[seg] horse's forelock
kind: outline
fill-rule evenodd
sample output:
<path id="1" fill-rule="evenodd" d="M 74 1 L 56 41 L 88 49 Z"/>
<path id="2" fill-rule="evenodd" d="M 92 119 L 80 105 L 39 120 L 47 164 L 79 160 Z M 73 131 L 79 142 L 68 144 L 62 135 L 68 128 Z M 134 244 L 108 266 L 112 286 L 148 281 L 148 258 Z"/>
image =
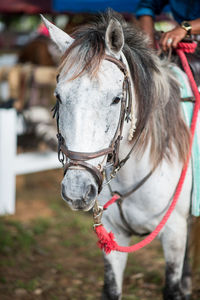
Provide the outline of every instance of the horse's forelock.
<path id="1" fill-rule="evenodd" d="M 104 39 L 102 33 L 97 30 L 96 26 L 89 25 L 87 26 L 83 26 L 72 34 L 75 40 L 72 44 L 66 51 L 62 58 L 60 67 L 59 68 L 60 71 L 64 71 L 64 74 L 72 70 L 72 75 L 70 80 L 73 80 L 80 76 L 86 72 L 89 76 L 93 78 L 98 73 L 101 61 L 102 61 L 105 54 L 105 46 Z"/>

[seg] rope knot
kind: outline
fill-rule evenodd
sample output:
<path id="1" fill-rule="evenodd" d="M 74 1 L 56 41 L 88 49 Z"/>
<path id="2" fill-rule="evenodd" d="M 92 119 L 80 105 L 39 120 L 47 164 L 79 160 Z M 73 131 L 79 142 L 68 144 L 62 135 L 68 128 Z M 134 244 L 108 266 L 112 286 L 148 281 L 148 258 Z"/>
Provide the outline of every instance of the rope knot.
<path id="1" fill-rule="evenodd" d="M 197 43 L 195 42 L 187 43 L 183 42 L 179 42 L 178 45 L 177 49 L 179 49 L 186 53 L 194 53 L 196 49 L 197 45 Z"/>
<path id="2" fill-rule="evenodd" d="M 114 234 L 112 232 L 108 233 L 102 225 L 95 227 L 95 231 L 98 237 L 98 241 L 97 243 L 100 249 L 104 250 L 106 254 L 109 254 L 111 251 L 116 250 L 117 246 L 117 244 L 114 239 Z"/>

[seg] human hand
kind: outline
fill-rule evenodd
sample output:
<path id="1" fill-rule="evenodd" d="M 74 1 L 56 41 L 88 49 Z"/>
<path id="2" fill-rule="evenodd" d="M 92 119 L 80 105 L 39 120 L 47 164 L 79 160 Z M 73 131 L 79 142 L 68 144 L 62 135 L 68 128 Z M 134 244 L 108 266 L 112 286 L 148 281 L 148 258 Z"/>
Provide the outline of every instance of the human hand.
<path id="1" fill-rule="evenodd" d="M 180 26 L 178 26 L 173 29 L 173 30 L 163 33 L 159 42 L 160 45 L 163 50 L 166 51 L 170 49 L 171 47 L 176 48 L 177 48 L 178 43 L 183 39 L 184 39 L 187 34 L 187 31 Z"/>

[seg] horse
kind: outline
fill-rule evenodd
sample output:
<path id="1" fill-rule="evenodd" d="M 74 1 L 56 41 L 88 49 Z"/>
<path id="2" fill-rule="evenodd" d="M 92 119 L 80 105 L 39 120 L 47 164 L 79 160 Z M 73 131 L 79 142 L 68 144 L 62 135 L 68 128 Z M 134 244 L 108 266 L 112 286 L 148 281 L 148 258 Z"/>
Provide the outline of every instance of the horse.
<path id="1" fill-rule="evenodd" d="M 142 236 L 152 232 L 161 220 L 169 205 L 174 193 L 189 150 L 190 134 L 189 129 L 185 122 L 180 103 L 180 87 L 168 61 L 159 58 L 148 45 L 148 39 L 144 33 L 134 25 L 130 26 L 116 13 L 111 10 L 100 16 L 97 21 L 79 28 L 70 36 L 62 31 L 43 17 L 44 22 L 49 30 L 51 38 L 57 46 L 62 58 L 57 79 L 55 94 L 58 100 L 54 110 L 57 115 L 59 159 L 64 164 L 64 177 L 61 184 L 61 191 L 62 197 L 73 210 L 80 210 L 87 211 L 93 208 L 97 197 L 100 204 L 104 204 L 110 197 L 112 192 L 116 191 L 127 196 L 121 204 L 123 217 L 117 205 L 113 204 L 110 208 L 103 213 L 102 221 L 106 229 L 113 232 L 119 245 L 128 246 L 132 233 Z M 163 299 L 168 300 L 190 299 L 191 293 L 191 274 L 188 259 L 188 240 L 192 183 L 192 170 L 190 164 L 179 200 L 167 223 L 158 236 L 162 244 L 166 263 L 165 274 L 165 286 L 163 290 Z M 104 252 L 104 284 L 102 294 L 102 299 L 116 300 L 122 298 L 123 275 L 127 260 L 127 253 L 114 251 L 107 255 Z M 143 180 L 143 184 L 133 192 L 128 193 Z M 118 164 L 125 158 L 126 162 L 123 166 Z"/>

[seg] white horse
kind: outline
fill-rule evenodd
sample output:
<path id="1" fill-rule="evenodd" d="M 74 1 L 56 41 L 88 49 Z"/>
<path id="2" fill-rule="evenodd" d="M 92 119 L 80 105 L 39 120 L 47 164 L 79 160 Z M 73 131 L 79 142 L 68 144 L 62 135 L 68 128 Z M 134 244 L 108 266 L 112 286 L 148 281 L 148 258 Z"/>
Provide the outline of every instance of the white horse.
<path id="1" fill-rule="evenodd" d="M 118 206 L 114 203 L 103 215 L 103 223 L 107 230 L 113 232 L 119 245 L 128 246 L 132 231 L 139 235 L 144 235 L 153 231 L 160 221 L 168 208 L 176 187 L 188 152 L 190 135 L 181 113 L 179 87 L 175 78 L 167 63 L 160 60 L 148 47 L 146 36 L 137 29 L 130 27 L 121 20 L 119 16 L 112 12 L 108 12 L 99 19 L 97 23 L 81 27 L 71 37 L 45 19 L 44 21 L 49 30 L 52 39 L 58 47 L 63 57 L 55 93 L 58 99 L 57 106 L 60 154 L 66 155 L 65 173 L 62 183 L 62 197 L 73 210 L 90 210 L 94 205 L 96 196 L 103 205 L 111 196 L 109 186 L 104 184 L 101 192 L 101 175 L 104 168 L 113 157 L 113 153 L 123 159 L 130 150 L 135 141 L 136 145 L 129 159 L 110 183 L 110 188 L 121 193 L 127 192 L 148 174 L 153 169 L 152 174 L 141 187 L 124 199 L 122 206 L 124 221 L 121 216 Z M 164 299 L 169 300 L 189 299 L 191 294 L 190 270 L 188 265 L 187 248 L 188 219 L 190 211 L 190 198 L 192 186 L 192 174 L 190 165 L 181 194 L 175 209 L 159 236 L 163 247 L 166 264 L 166 280 L 163 295 Z M 105 281 L 103 289 L 102 299 L 121 299 L 123 275 L 127 259 L 127 254 L 114 251 L 110 255 L 105 255 Z M 131 110 L 131 123 L 124 122 L 125 117 L 121 115 L 122 107 L 121 101 L 124 101 L 126 71 L 120 69 L 120 62 L 125 65 L 130 79 L 131 89 L 128 96 L 133 98 Z M 119 133 L 121 119 L 123 124 L 122 134 Z M 115 150 L 113 144 L 119 146 L 119 155 Z M 121 138 L 120 144 L 116 142 L 116 137 Z M 106 173 L 109 178 L 109 168 L 106 167 Z"/>

